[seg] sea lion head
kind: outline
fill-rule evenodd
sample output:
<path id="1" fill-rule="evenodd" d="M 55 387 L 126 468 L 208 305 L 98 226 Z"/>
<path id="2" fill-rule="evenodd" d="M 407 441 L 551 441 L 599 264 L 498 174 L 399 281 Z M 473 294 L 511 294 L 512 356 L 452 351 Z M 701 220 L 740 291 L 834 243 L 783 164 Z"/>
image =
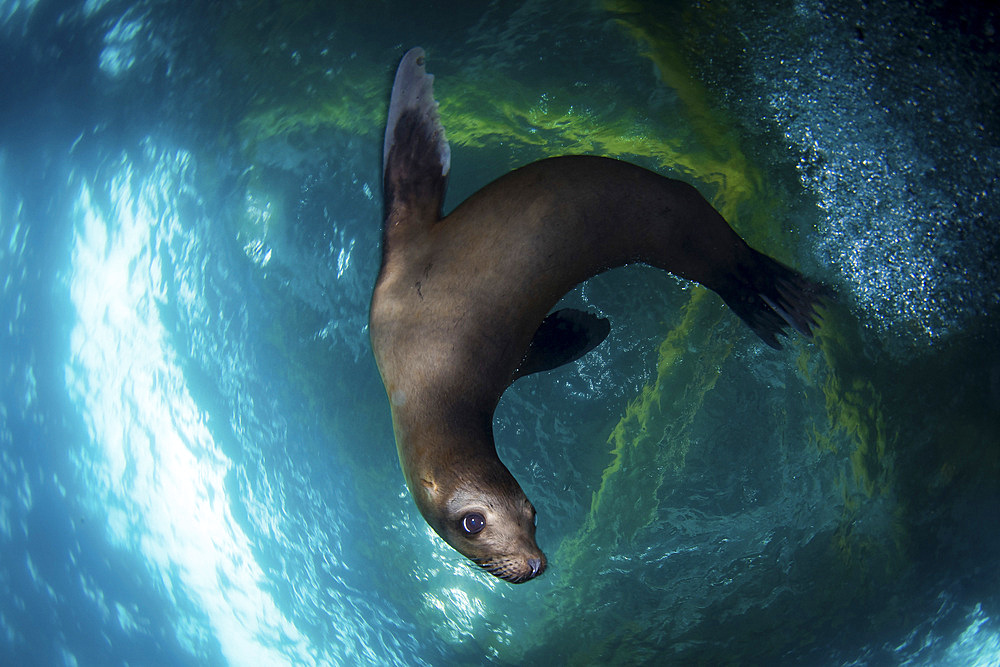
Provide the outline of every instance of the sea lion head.
<path id="1" fill-rule="evenodd" d="M 546 558 L 535 542 L 535 510 L 512 475 L 497 458 L 488 464 L 480 458 L 474 466 L 454 468 L 433 479 L 423 477 L 414 496 L 418 506 L 428 523 L 451 546 L 484 570 L 511 583 L 523 583 L 541 574 L 546 568 Z"/>

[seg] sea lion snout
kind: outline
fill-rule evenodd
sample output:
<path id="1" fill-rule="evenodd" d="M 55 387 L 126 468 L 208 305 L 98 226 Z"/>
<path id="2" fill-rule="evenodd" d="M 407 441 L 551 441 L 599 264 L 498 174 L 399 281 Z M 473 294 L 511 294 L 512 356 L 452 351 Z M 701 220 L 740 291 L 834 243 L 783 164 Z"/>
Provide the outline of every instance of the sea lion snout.
<path id="1" fill-rule="evenodd" d="M 522 526 L 520 535 L 516 535 L 517 529 L 506 525 L 507 533 L 502 540 L 492 540 L 486 547 L 486 554 L 479 556 L 467 554 L 474 563 L 491 574 L 512 583 L 523 583 L 543 574 L 547 565 L 547 559 L 536 543 L 534 537 L 534 524 L 526 531 Z M 513 544 L 514 550 L 508 551 Z"/>
<path id="2" fill-rule="evenodd" d="M 546 569 L 547 561 L 543 553 L 539 551 L 536 556 L 527 557 L 521 556 L 506 556 L 485 560 L 473 559 L 479 566 L 491 574 L 512 583 L 524 583 L 542 574 Z"/>

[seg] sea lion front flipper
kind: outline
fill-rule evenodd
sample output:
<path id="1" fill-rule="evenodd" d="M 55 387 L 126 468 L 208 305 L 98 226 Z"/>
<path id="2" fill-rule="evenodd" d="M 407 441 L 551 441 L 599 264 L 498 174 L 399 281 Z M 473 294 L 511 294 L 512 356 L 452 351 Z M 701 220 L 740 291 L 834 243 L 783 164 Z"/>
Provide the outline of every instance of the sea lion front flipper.
<path id="1" fill-rule="evenodd" d="M 816 308 L 825 300 L 833 297 L 833 293 L 828 287 L 812 281 L 790 268 L 763 254 L 751 249 L 751 254 L 730 277 L 725 286 L 716 290 L 732 310 L 769 346 L 776 349 L 782 349 L 777 335 L 787 335 L 786 329 L 790 327 L 807 337 L 812 337 L 812 328 L 818 325 L 819 315 Z"/>
<path id="2" fill-rule="evenodd" d="M 384 144 L 383 183 L 386 240 L 392 235 L 399 224 L 408 227 L 430 224 L 440 219 L 450 165 L 450 150 L 438 112 L 438 105 L 433 96 L 433 76 L 425 72 L 425 55 L 423 49 L 416 46 L 404 55 L 397 70 L 390 99 Z"/>
<path id="3" fill-rule="evenodd" d="M 550 370 L 578 359 L 599 345 L 610 333 L 610 324 L 608 320 L 584 311 L 568 308 L 550 313 L 542 322 L 536 332 L 520 365 L 515 373 L 514 379 L 533 373 Z"/>

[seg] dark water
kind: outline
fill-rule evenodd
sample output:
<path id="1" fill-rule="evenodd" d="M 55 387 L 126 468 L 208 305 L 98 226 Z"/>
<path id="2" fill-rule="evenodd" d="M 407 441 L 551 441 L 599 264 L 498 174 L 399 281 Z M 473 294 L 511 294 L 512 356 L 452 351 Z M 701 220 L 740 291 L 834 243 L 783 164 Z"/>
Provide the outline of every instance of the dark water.
<path id="1" fill-rule="evenodd" d="M 0 664 L 649 664 L 1000 665 L 1000 375 L 998 257 L 998 16 L 992 6 L 966 3 L 705 3 L 603 2 L 456 3 L 429 13 L 410 3 L 265 3 L 0 2 Z M 448 207 L 514 166 L 552 154 L 591 153 L 620 157 L 695 183 L 751 243 L 833 286 L 839 293 L 814 341 L 793 340 L 780 353 L 762 346 L 711 294 L 646 268 L 630 267 L 593 279 L 566 299 L 612 318 L 610 341 L 576 365 L 520 381 L 503 399 L 495 424 L 499 451 L 539 510 L 539 542 L 551 560 L 546 576 L 517 588 L 474 571 L 434 537 L 412 506 L 396 462 L 387 405 L 367 342 L 366 309 L 378 262 L 381 131 L 394 67 L 406 47 L 425 46 L 454 155 Z"/>

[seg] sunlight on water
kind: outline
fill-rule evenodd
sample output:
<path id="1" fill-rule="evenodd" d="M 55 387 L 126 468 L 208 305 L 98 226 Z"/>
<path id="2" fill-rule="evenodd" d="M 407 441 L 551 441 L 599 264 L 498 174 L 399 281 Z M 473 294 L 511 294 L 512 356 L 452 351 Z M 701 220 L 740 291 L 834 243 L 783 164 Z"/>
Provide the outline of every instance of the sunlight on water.
<path id="1" fill-rule="evenodd" d="M 38 0 L 9 0 L 5 2 L 0 2 L 0 24 L 6 23 L 19 12 L 23 12 L 25 16 L 25 21 L 29 17 L 38 3 Z"/>
<path id="2" fill-rule="evenodd" d="M 982 610 L 981 605 L 977 605 L 970 617 L 970 624 L 946 653 L 946 665 L 966 665 L 970 667 L 994 667 L 1000 664 L 1000 632 L 983 626 L 987 625 L 991 620 Z"/>
<path id="3" fill-rule="evenodd" d="M 437 591 L 435 595 L 429 592 L 424 592 L 424 599 L 428 605 L 442 613 L 443 624 L 438 629 L 439 633 L 453 643 L 459 643 L 465 638 L 470 638 L 474 636 L 471 631 L 474 619 L 486 612 L 482 600 L 471 596 L 465 591 L 457 587 Z"/>
<path id="4" fill-rule="evenodd" d="M 246 197 L 245 229 L 241 233 L 241 239 L 244 239 L 244 251 L 249 259 L 262 268 L 267 266 L 271 259 L 272 251 L 268 244 L 268 233 L 273 213 L 271 201 L 262 195 L 248 190 Z"/>
<path id="5" fill-rule="evenodd" d="M 422 595 L 422 602 L 436 636 L 440 641 L 456 646 L 472 641 L 482 641 L 485 631 L 491 636 L 493 645 L 488 649 L 496 656 L 496 644 L 509 644 L 515 631 L 505 619 L 500 607 L 508 585 L 494 577 L 485 575 L 464 558 L 460 557 L 434 533 L 430 527 L 425 525 L 422 530 L 423 534 L 420 562 L 429 564 L 417 575 L 429 587 Z M 513 596 L 523 604 L 523 594 L 538 592 L 522 588 Z"/>
<path id="6" fill-rule="evenodd" d="M 126 73 L 136 62 L 137 38 L 143 26 L 143 21 L 128 20 L 127 15 L 119 20 L 115 25 L 104 37 L 105 45 L 100 57 L 100 69 L 110 76 L 119 77 Z"/>
<path id="7" fill-rule="evenodd" d="M 207 617 L 224 653 L 233 664 L 313 663 L 306 638 L 284 617 L 265 587 L 265 577 L 250 548 L 249 540 L 232 515 L 224 481 L 233 465 L 213 440 L 205 422 L 207 418 L 188 392 L 175 350 L 170 345 L 159 311 L 165 299 L 164 270 L 157 248 L 185 230 L 166 193 L 182 188 L 192 166 L 186 153 L 154 155 L 156 169 L 148 178 L 124 157 L 104 194 L 96 183 L 83 183 L 76 204 L 70 292 L 79 317 L 71 336 L 72 358 L 66 369 L 67 385 L 88 425 L 93 444 L 84 461 L 98 511 L 106 510 L 112 541 L 142 554 L 172 597 L 180 593 L 194 601 Z M 178 623 L 179 639 L 198 655 L 199 622 Z M 100 205 L 106 195 L 109 205 Z"/>

